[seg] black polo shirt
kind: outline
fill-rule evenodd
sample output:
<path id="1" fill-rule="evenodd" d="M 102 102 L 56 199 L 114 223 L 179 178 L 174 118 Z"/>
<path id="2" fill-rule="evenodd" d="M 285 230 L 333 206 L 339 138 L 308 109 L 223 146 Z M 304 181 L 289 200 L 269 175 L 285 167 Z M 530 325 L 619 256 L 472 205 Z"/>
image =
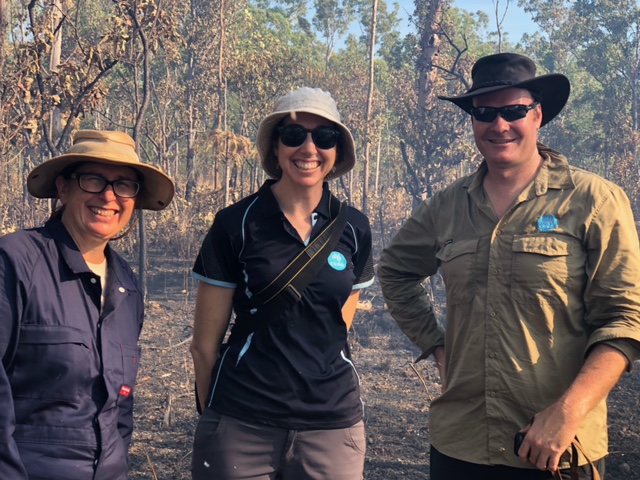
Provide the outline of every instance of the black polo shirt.
<path id="1" fill-rule="evenodd" d="M 270 180 L 263 185 L 258 192 L 219 212 L 203 243 L 193 270 L 193 277 L 210 284 L 235 289 L 233 306 L 236 317 L 229 345 L 213 369 L 211 389 L 206 405 L 224 414 L 238 418 L 293 429 L 345 428 L 362 419 L 362 406 L 359 393 L 359 380 L 347 349 L 347 330 L 341 314 L 342 307 L 353 290 L 365 288 L 373 283 L 373 269 L 371 253 L 371 233 L 367 216 L 349 206 L 347 226 L 326 263 L 304 291 L 301 300 L 280 315 L 262 323 L 249 337 L 234 335 L 235 327 L 252 319 L 248 301 L 250 292 L 258 292 L 267 285 L 305 248 L 305 244 L 282 212 L 270 188 L 274 181 Z M 315 238 L 329 222 L 329 190 L 325 182 L 322 198 L 313 215 L 314 223 L 310 239 Z"/>

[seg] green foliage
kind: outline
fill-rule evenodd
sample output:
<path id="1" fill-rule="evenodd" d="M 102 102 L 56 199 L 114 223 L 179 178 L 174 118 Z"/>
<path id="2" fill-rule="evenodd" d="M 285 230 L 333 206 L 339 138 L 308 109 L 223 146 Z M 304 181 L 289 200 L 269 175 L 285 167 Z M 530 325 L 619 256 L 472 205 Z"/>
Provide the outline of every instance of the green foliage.
<path id="1" fill-rule="evenodd" d="M 562 117 L 545 128 L 545 140 L 567 154 L 571 162 L 603 175 L 624 186 L 631 198 L 637 198 L 638 114 L 637 96 L 639 79 L 637 66 L 640 60 L 638 49 L 638 7 L 635 1 L 579 0 L 571 2 L 559 0 L 520 0 L 520 5 L 532 14 L 542 33 L 525 39 L 524 47 L 533 52 L 547 71 L 561 71 L 569 76 L 572 83 L 572 95 Z M 613 98 L 617 108 L 611 108 Z"/>

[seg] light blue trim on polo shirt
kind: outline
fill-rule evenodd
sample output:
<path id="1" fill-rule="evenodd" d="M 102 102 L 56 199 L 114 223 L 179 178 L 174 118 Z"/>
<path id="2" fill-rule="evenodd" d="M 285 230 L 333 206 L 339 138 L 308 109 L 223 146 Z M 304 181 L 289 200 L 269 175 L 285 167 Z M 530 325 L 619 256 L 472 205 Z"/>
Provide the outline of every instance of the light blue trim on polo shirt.
<path id="1" fill-rule="evenodd" d="M 250 210 L 256 203 L 260 198 L 258 194 L 255 199 L 251 202 L 244 212 L 241 225 L 241 229 L 242 243 L 238 256 L 238 260 L 243 266 L 242 272 L 244 277 L 245 285 L 245 295 L 250 299 L 253 294 L 249 288 L 249 279 L 248 274 L 246 270 L 246 262 L 242 261 L 242 257 L 245 245 L 245 226 L 247 217 Z"/>
<path id="2" fill-rule="evenodd" d="M 357 284 L 352 287 L 352 290 L 360 290 L 366 288 L 370 286 L 374 283 L 375 277 L 372 277 L 369 281 L 362 283 Z"/>
<path id="3" fill-rule="evenodd" d="M 351 230 L 353 237 L 355 245 L 355 250 L 353 253 L 353 255 L 357 255 L 359 249 L 358 242 L 358 238 L 356 234 L 355 230 L 352 224 L 348 222 L 347 225 Z"/>
<path id="4" fill-rule="evenodd" d="M 225 288 L 236 288 L 238 284 L 227 282 L 225 282 L 208 278 L 194 272 L 191 273 L 192 278 L 197 279 L 195 280 L 201 281 L 208 284 Z"/>

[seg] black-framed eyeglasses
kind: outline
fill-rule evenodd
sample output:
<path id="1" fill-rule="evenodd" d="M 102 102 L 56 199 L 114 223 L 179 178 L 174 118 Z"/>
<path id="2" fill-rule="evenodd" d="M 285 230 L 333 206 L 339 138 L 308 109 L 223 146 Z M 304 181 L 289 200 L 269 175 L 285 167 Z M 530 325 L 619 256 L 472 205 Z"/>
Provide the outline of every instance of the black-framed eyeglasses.
<path id="1" fill-rule="evenodd" d="M 535 102 L 529 105 L 510 105 L 497 108 L 495 107 L 472 107 L 470 113 L 475 119 L 481 122 L 490 123 L 494 121 L 499 113 L 503 119 L 508 122 L 512 122 L 524 118 L 530 110 L 534 109 L 541 102 Z"/>
<path id="2" fill-rule="evenodd" d="M 137 196 L 141 187 L 141 183 L 135 180 L 125 179 L 121 179 L 110 181 L 99 175 L 90 173 L 71 173 L 70 178 L 77 179 L 79 187 L 85 192 L 95 194 L 100 194 L 105 191 L 108 186 L 111 186 L 115 195 L 124 198 L 133 198 Z"/>
<path id="3" fill-rule="evenodd" d="M 319 126 L 311 130 L 297 124 L 291 124 L 278 127 L 279 136 L 283 145 L 290 147 L 300 147 L 305 141 L 309 132 L 313 141 L 317 148 L 325 150 L 335 147 L 340 136 L 340 131 L 330 126 Z"/>

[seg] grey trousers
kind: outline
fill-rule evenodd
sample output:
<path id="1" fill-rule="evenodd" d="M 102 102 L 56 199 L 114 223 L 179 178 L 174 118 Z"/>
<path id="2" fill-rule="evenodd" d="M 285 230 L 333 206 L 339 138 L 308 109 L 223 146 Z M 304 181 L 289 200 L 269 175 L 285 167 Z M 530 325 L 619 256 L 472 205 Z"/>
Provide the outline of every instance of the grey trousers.
<path id="1" fill-rule="evenodd" d="M 362 480 L 363 476 L 366 442 L 364 427 L 362 420 L 349 428 L 325 430 L 291 430 L 247 422 L 220 414 L 210 409 L 206 409 L 200 419 L 195 434 L 192 467 L 192 480 Z"/>

